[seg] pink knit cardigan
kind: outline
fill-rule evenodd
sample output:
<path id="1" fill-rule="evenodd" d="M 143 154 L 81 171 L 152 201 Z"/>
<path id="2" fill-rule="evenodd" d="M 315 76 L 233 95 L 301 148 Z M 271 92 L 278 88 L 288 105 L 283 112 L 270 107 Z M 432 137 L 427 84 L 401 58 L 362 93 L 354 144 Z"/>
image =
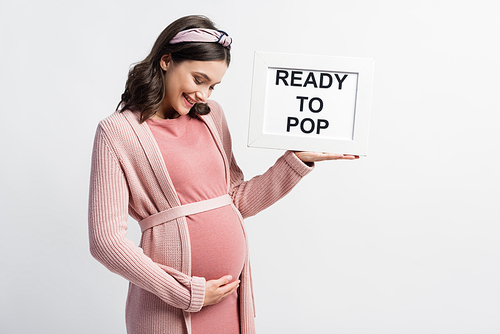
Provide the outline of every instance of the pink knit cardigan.
<path id="1" fill-rule="evenodd" d="M 191 333 L 190 312 L 198 312 L 204 304 L 205 278 L 191 276 L 190 238 L 186 221 L 183 217 L 149 229 L 143 232 L 139 248 L 126 237 L 128 215 L 139 221 L 153 214 L 181 205 L 174 188 L 157 144 L 147 124 L 139 122 L 139 113 L 128 110 L 116 112 L 99 123 L 95 137 L 92 161 L 89 207 L 89 233 L 91 254 L 111 271 L 120 275 L 130 281 L 126 312 L 127 331 L 131 334 L 172 333 Z M 233 204 L 241 214 L 241 223 L 244 231 L 243 218 L 251 216 L 268 207 L 288 193 L 312 168 L 305 165 L 292 152 L 287 151 L 267 172 L 248 181 L 244 181 L 242 172 L 237 165 L 232 154 L 230 134 L 221 108 L 215 101 L 208 101 L 212 113 L 201 117 L 209 129 L 222 155 L 226 169 L 227 191 L 233 200 Z M 255 333 L 253 296 L 248 255 L 243 270 L 239 289 L 241 334 Z"/>

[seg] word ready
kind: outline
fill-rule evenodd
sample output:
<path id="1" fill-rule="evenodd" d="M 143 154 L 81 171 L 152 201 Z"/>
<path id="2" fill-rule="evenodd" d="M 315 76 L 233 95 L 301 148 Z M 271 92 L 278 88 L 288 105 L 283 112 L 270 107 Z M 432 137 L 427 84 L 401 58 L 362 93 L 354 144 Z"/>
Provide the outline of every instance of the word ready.
<path id="1" fill-rule="evenodd" d="M 309 72 L 304 80 L 304 72 L 300 71 L 276 70 L 276 85 L 280 85 L 280 82 L 286 86 L 302 87 L 306 87 L 311 84 L 315 88 L 322 88 L 326 89 L 331 87 L 334 82 L 332 75 L 329 73 L 321 73 Z M 344 74 L 342 78 L 337 74 L 334 74 L 335 78 L 338 83 L 338 89 L 341 90 L 343 81 L 347 78 L 348 74 Z M 319 75 L 319 78 L 316 77 Z"/>

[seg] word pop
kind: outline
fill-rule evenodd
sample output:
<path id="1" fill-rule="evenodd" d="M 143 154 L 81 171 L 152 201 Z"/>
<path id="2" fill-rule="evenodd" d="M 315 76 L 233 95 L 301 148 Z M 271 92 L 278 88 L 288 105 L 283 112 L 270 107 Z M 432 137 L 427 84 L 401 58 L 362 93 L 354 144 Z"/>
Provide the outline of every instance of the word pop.
<path id="1" fill-rule="evenodd" d="M 313 119 L 309 118 L 305 118 L 300 121 L 300 129 L 303 133 L 304 133 L 308 134 L 313 132 L 316 128 L 316 134 L 320 134 L 320 130 L 328 128 L 329 124 L 328 120 L 322 119 L 318 119 L 317 121 L 317 125 L 316 123 Z M 296 127 L 299 123 L 299 119 L 295 117 L 288 117 L 287 120 L 287 132 L 290 132 L 291 127 Z"/>

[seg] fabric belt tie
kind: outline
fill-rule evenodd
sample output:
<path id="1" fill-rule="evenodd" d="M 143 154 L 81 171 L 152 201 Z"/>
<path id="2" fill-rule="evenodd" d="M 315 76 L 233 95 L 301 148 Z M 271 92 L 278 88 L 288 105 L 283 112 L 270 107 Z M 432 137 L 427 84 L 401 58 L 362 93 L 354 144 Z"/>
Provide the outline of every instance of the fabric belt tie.
<path id="1" fill-rule="evenodd" d="M 187 216 L 211 210 L 232 204 L 232 198 L 227 194 L 225 195 L 207 200 L 191 203 L 171 208 L 149 216 L 139 222 L 142 232 L 155 226 L 163 224 L 178 218 Z"/>

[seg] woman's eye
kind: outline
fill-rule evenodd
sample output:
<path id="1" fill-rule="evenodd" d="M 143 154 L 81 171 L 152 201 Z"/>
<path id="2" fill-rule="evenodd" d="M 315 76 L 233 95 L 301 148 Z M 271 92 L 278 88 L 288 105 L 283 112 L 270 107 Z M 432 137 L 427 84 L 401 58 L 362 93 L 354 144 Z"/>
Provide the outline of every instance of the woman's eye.
<path id="1" fill-rule="evenodd" d="M 194 77 L 194 79 L 195 83 L 199 85 L 200 83 L 201 85 L 201 82 L 198 78 Z"/>
<path id="2" fill-rule="evenodd" d="M 208 87 L 211 89 L 209 90 L 214 90 L 216 88 L 213 86 Z"/>

